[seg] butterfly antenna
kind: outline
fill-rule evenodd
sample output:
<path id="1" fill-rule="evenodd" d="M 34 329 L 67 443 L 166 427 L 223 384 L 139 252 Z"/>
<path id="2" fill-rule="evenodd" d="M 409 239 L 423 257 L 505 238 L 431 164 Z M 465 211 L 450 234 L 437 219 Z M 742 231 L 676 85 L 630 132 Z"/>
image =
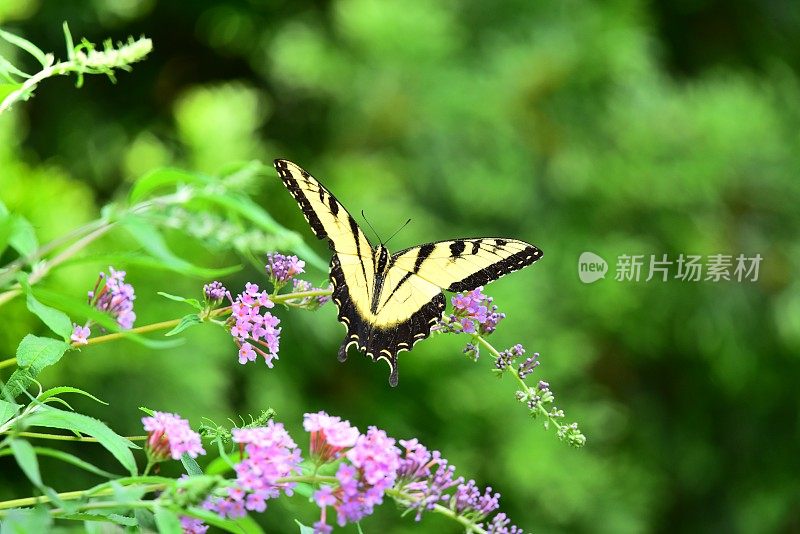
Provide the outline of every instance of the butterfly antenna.
<path id="1" fill-rule="evenodd" d="M 361 210 L 361 214 L 367 224 L 371 230 L 372 230 L 379 242 L 383 245 L 383 243 L 378 233 L 377 232 L 366 217 L 365 214 L 364 210 Z"/>
<path id="2" fill-rule="evenodd" d="M 386 242 L 383 246 L 388 245 L 389 241 L 395 236 L 408 225 L 411 221 L 410 217 L 398 230 L 394 232 Z"/>

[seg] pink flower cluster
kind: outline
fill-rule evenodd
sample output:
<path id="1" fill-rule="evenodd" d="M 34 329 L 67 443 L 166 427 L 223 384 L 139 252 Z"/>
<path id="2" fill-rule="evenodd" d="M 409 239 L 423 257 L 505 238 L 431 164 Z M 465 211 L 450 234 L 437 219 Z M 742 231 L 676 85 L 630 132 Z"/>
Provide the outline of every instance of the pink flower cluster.
<path id="1" fill-rule="evenodd" d="M 137 317 L 133 309 L 133 302 L 136 298 L 133 286 L 124 282 L 126 271 L 118 271 L 109 265 L 110 275 L 100 272 L 93 290 L 87 292 L 88 304 L 99 310 L 107 313 L 114 318 L 121 329 L 131 329 Z M 87 345 L 90 334 L 91 320 L 83 326 L 73 323 L 73 329 L 70 338 L 74 345 L 78 346 Z"/>
<path id="2" fill-rule="evenodd" d="M 337 416 L 331 416 L 321 411 L 317 413 L 308 413 L 304 415 L 304 429 L 311 434 L 310 441 L 310 455 L 321 464 L 338 459 L 341 455 L 341 451 L 354 446 L 360 434 L 357 428 L 351 426 L 348 421 L 343 421 Z"/>
<path id="3" fill-rule="evenodd" d="M 267 291 L 259 291 L 259 286 L 247 282 L 244 293 L 238 295 L 231 307 L 232 314 L 229 320 L 232 324 L 230 332 L 239 348 L 239 363 L 244 364 L 250 361 L 255 361 L 258 355 L 263 356 L 267 365 L 272 369 L 274 359 L 278 358 L 280 335 L 281 330 L 278 326 L 280 320 L 268 311 L 262 312 L 262 307 L 267 309 L 274 308 L 274 303 L 270 300 Z"/>
<path id="4" fill-rule="evenodd" d="M 400 452 L 395 445 L 395 440 L 387 436 L 385 432 L 374 427 L 370 427 L 367 433 L 358 437 L 354 446 L 345 454 L 350 463 L 341 463 L 335 476 L 340 486 L 335 490 L 329 487 L 323 487 L 315 493 L 314 499 L 323 511 L 326 506 L 333 506 L 337 513 L 337 523 L 342 526 L 349 522 L 355 522 L 372 513 L 374 506 L 382 503 L 385 491 L 394 485 L 400 463 Z"/>
<path id="5" fill-rule="evenodd" d="M 242 517 L 248 510 L 262 512 L 267 508 L 266 500 L 280 496 L 281 491 L 291 496 L 296 483 L 280 481 L 286 477 L 300 473 L 299 465 L 302 459 L 298 448 L 282 424 L 270 421 L 266 427 L 254 428 L 239 428 L 232 431 L 233 441 L 243 446 L 247 457 L 235 466 L 237 477 L 235 486 L 228 489 L 228 499 L 212 499 L 205 506 L 225 517 Z"/>
<path id="6" fill-rule="evenodd" d="M 175 414 L 155 411 L 152 416 L 142 418 L 144 429 L 149 433 L 145 446 L 149 458 L 154 462 L 161 461 L 171 458 L 177 460 L 185 453 L 194 458 L 205 453 L 199 434 L 193 431 L 189 425 L 188 421 Z"/>
<path id="7" fill-rule="evenodd" d="M 518 534 L 523 531 L 511 525 L 505 514 L 497 514 L 487 523 L 482 523 L 498 508 L 500 495 L 489 488 L 481 492 L 473 481 L 463 483 L 463 478 L 454 476 L 455 469 L 436 451 L 430 451 L 415 439 L 399 441 L 403 451 L 396 446 L 397 442 L 382 430 L 371 426 L 364 435 L 342 418 L 320 412 L 304 414 L 304 428 L 310 433 L 311 457 L 317 470 L 325 464 L 339 462 L 334 483 L 324 482 L 312 496 L 321 511 L 321 517 L 314 525 L 315 534 L 329 534 L 333 528 L 325 522 L 328 507 L 335 509 L 339 526 L 358 521 L 372 513 L 375 506 L 381 504 L 387 491 L 395 490 L 394 498 L 409 510 L 416 510 L 417 521 L 423 513 L 442 505 L 477 527 L 499 534 Z M 267 501 L 283 494 L 292 495 L 296 482 L 291 478 L 302 474 L 300 450 L 281 423 L 271 421 L 264 427 L 232 429 L 232 439 L 242 447 L 243 459 L 233 467 L 237 477 L 225 490 L 225 496 L 211 496 L 202 504 L 205 508 L 227 518 L 243 517 L 248 511 L 263 512 L 267 507 Z M 194 457 L 205 452 L 200 443 L 200 437 L 190 429 L 187 422 L 174 414 L 155 412 L 153 416 L 141 419 L 149 434 L 146 446 L 150 459 L 180 458 L 184 452 Z M 201 521 L 185 516 L 180 521 L 185 532 L 203 534 L 207 528 Z M 456 485 L 456 491 L 445 493 Z"/>
<path id="8" fill-rule="evenodd" d="M 136 299 L 134 289 L 131 285 L 124 282 L 126 271 L 116 271 L 113 267 L 109 267 L 109 275 L 101 272 L 93 291 L 88 292 L 89 303 L 99 310 L 109 313 L 117 322 L 122 329 L 131 329 L 137 316 L 133 310 L 133 301 Z"/>

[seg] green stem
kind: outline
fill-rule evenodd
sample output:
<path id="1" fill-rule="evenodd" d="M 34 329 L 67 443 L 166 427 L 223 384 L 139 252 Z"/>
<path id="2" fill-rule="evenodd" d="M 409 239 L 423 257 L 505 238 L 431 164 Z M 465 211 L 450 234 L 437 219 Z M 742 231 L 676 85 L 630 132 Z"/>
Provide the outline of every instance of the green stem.
<path id="1" fill-rule="evenodd" d="M 114 493 L 114 488 L 110 481 L 88 489 L 58 493 L 57 495 L 60 500 L 75 500 L 87 497 L 96 497 L 110 495 Z M 115 480 L 114 483 L 123 486 L 152 481 L 158 481 L 144 486 L 147 492 L 157 491 L 165 488 L 174 481 L 160 477 L 148 476 L 150 477 L 129 477 Z M 33 506 L 37 504 L 51 502 L 50 498 L 46 496 L 36 496 L 4 501 L 0 501 L 0 510 L 6 510 L 20 507 Z M 6 513 L 0 512 L 0 518 Z"/>
<path id="2" fill-rule="evenodd" d="M 270 297 L 270 300 L 276 303 L 285 303 L 288 301 L 314 297 L 328 296 L 332 294 L 332 290 L 326 289 L 321 289 L 317 290 L 313 290 L 301 292 L 281 294 Z"/>
<path id="3" fill-rule="evenodd" d="M 1 433 L 5 434 L 9 434 L 13 433 L 15 436 L 27 438 L 41 439 L 45 439 L 63 441 L 90 442 L 98 442 L 98 439 L 90 437 L 82 437 L 66 435 L 30 432 L 14 432 L 9 430 Z M 147 439 L 147 436 L 131 436 L 125 438 L 132 441 L 143 441 Z"/>
<path id="4" fill-rule="evenodd" d="M 487 531 L 482 528 L 469 519 L 460 515 L 453 510 L 440 504 L 434 504 L 432 511 L 445 516 L 456 521 L 464 526 L 466 533 L 487 534 Z M 401 504 L 407 504 L 416 500 L 413 497 L 399 490 L 393 489 L 389 489 L 385 493 Z"/>
<path id="5" fill-rule="evenodd" d="M 496 359 L 502 357 L 497 349 L 481 336 L 476 333 L 472 338 L 489 350 Z M 552 416 L 543 405 L 542 403 L 539 403 L 537 407 L 538 411 L 549 420 L 549 421 L 557 430 L 561 429 L 563 425 L 560 424 L 557 419 Z M 522 389 L 522 390 L 527 392 L 530 387 L 519 375 L 519 374 L 512 369 L 512 373 Z"/>
<path id="6" fill-rule="evenodd" d="M 180 323 L 181 319 L 171 319 L 173 320 L 164 321 L 134 328 L 121 332 L 117 332 L 95 337 L 90 337 L 87 341 L 87 345 L 93 345 L 105 343 L 126 337 L 131 334 L 142 334 L 157 331 L 172 329 Z M 289 301 L 313 297 L 325 296 L 330 295 L 333 291 L 326 289 L 283 294 L 275 296 L 272 300 L 277 303 L 285 303 Z M 224 314 L 230 311 L 230 307 L 224 307 L 214 310 L 208 314 L 208 318 L 214 318 Z M 0 369 L 15 365 L 17 362 L 16 356 L 8 359 L 0 361 Z M 78 347 L 79 345 L 73 343 L 72 347 Z"/>
<path id="7" fill-rule="evenodd" d="M 45 276 L 55 267 L 66 261 L 78 252 L 110 230 L 114 223 L 106 223 L 83 237 L 74 243 L 51 260 L 42 264 L 32 271 L 28 281 L 31 285 L 35 284 Z M 23 292 L 20 284 L 16 284 L 8 290 L 0 294 L 0 306 Z M 39 252 L 34 254 L 34 258 Z"/>
<path id="8" fill-rule="evenodd" d="M 49 77 L 66 74 L 74 69 L 74 65 L 71 61 L 57 63 L 45 68 L 40 71 L 26 80 L 20 88 L 7 95 L 0 104 L 0 114 L 7 110 L 12 105 L 35 88 L 38 84 Z"/>

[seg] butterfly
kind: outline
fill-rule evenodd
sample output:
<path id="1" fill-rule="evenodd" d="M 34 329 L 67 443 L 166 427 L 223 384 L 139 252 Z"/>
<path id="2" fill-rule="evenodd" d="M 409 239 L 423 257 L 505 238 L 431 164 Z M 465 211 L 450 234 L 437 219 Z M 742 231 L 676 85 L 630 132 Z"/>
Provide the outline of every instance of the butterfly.
<path id="1" fill-rule="evenodd" d="M 389 384 L 394 387 L 398 384 L 397 357 L 399 352 L 410 350 L 415 344 L 429 336 L 432 328 L 440 319 L 445 308 L 443 290 L 458 292 L 471 290 L 532 264 L 542 257 L 542 250 L 521 240 L 502 238 L 470 238 L 428 243 L 391 254 L 383 244 L 373 247 L 353 217 L 328 189 L 302 168 L 288 160 L 278 159 L 273 162 L 281 179 L 300 207 L 314 234 L 320 239 L 326 239 L 334 253 L 330 266 L 330 278 L 333 288 L 332 299 L 338 309 L 338 320 L 346 326 L 347 334 L 338 352 L 338 361 L 345 361 L 349 347 L 355 346 L 373 360 L 385 360 L 390 366 Z"/>

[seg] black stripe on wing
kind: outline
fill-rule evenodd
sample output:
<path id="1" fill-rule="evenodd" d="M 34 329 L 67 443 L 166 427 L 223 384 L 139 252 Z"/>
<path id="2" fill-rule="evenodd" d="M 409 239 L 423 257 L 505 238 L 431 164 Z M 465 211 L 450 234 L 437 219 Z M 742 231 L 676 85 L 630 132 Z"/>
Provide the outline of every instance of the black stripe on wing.
<path id="1" fill-rule="evenodd" d="M 276 159 L 274 163 L 275 168 L 284 184 L 300 207 L 306 220 L 311 227 L 315 235 L 320 239 L 328 238 L 327 233 L 317 214 L 313 208 L 311 203 L 290 169 L 286 160 Z M 326 192 L 330 196 L 332 205 L 338 204 L 338 200 L 319 184 L 319 194 L 323 203 L 323 196 Z M 301 170 L 301 176 L 308 179 L 310 175 L 306 171 Z"/>
<path id="2" fill-rule="evenodd" d="M 402 250 L 394 254 L 392 260 L 393 265 L 395 259 L 413 250 L 417 252 L 413 267 L 410 272 L 425 278 L 419 274 L 423 267 L 431 267 L 438 261 L 445 260 L 472 263 L 469 256 L 475 256 L 482 252 L 496 255 L 498 260 L 486 266 L 477 268 L 473 273 L 460 280 L 455 281 L 443 289 L 453 292 L 467 291 L 489 283 L 507 274 L 521 269 L 532 264 L 540 259 L 543 254 L 541 250 L 534 246 L 518 240 L 509 240 L 498 238 L 477 238 L 435 242 Z M 507 255 L 506 249 L 511 244 L 521 244 L 525 247 L 513 254 Z M 445 256 L 440 256 L 438 250 L 436 255 L 431 256 L 438 247 L 447 251 Z M 394 290 L 407 281 L 408 277 L 404 277 Z M 434 268 L 447 270 L 447 264 Z M 482 256 L 478 261 L 485 261 Z"/>
<path id="3" fill-rule="evenodd" d="M 446 290 L 453 292 L 468 291 L 487 284 L 508 274 L 528 266 L 542 258 L 542 251 L 536 247 L 528 244 L 525 248 L 488 266 L 483 268 L 461 280 L 453 283 Z M 491 247 L 494 251 L 503 250 L 507 242 L 501 239 L 482 240 L 470 240 L 472 247 L 472 256 L 485 247 Z M 465 258 L 471 254 L 463 254 L 466 248 L 467 240 L 457 240 L 450 245 L 451 253 L 451 258 L 455 259 L 461 257 Z M 456 243 L 463 243 L 465 247 L 459 247 Z"/>

